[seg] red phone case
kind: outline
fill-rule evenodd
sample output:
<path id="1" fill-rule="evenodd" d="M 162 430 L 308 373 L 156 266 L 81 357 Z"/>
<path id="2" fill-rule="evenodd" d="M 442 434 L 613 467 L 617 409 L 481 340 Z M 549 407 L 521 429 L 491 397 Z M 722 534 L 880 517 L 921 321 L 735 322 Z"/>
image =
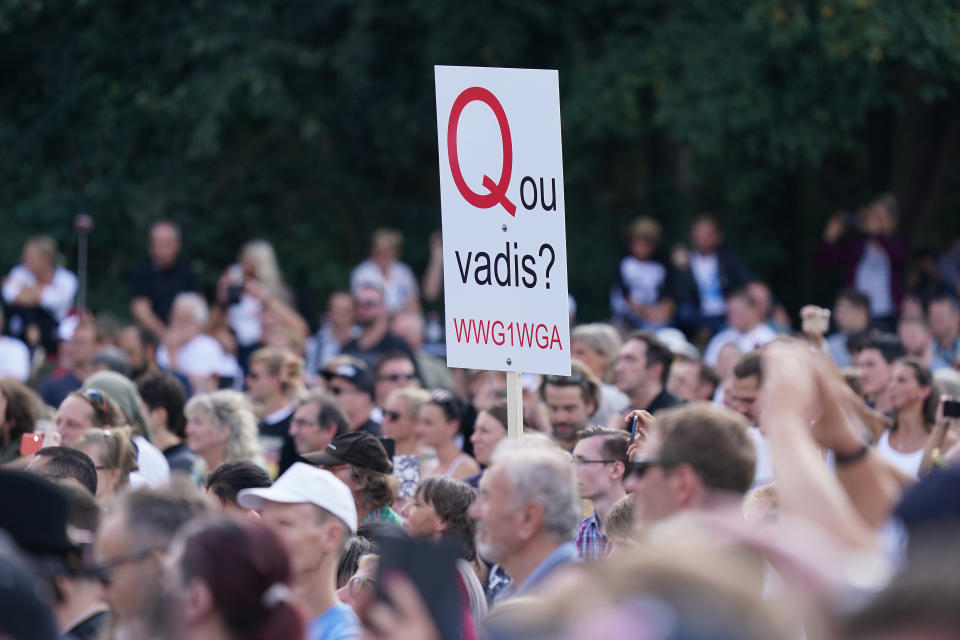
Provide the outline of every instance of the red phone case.
<path id="1" fill-rule="evenodd" d="M 29 456 L 35 454 L 42 446 L 43 440 L 43 436 L 39 434 L 29 433 L 22 435 L 20 450 L 20 456 Z"/>

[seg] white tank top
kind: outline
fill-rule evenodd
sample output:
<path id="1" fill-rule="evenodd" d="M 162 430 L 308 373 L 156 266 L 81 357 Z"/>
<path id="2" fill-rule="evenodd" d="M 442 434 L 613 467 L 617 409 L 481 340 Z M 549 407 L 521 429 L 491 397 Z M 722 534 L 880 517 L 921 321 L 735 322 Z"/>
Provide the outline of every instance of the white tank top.
<path id="1" fill-rule="evenodd" d="M 923 455 L 923 448 L 911 453 L 904 453 L 893 449 L 889 442 L 890 430 L 885 430 L 881 436 L 876 446 L 877 452 L 892 463 L 899 469 L 911 477 L 917 477 Z"/>

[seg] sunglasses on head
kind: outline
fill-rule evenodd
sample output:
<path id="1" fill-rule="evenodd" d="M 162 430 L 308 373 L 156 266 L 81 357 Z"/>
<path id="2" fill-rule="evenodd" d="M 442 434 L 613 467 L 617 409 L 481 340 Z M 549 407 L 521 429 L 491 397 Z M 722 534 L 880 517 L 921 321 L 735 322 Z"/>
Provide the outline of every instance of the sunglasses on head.
<path id="1" fill-rule="evenodd" d="M 100 411 L 105 416 L 109 416 L 109 406 L 106 397 L 103 393 L 96 389 L 91 389 L 83 390 L 83 395 L 89 400 L 96 410 Z"/>

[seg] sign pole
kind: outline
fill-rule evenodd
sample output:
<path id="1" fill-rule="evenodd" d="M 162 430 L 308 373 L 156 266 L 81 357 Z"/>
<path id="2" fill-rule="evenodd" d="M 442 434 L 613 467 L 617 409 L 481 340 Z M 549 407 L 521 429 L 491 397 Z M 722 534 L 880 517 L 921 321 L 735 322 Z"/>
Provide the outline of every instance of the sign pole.
<path id="1" fill-rule="evenodd" d="M 515 440 L 520 438 L 523 432 L 522 377 L 522 372 L 508 371 L 506 373 L 507 397 L 508 429 L 508 437 Z"/>

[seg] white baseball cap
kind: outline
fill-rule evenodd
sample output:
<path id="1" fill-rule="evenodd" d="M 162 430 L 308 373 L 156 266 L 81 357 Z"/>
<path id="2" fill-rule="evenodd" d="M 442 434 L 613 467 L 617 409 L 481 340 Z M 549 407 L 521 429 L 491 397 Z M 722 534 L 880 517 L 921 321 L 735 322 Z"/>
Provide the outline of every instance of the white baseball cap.
<path id="1" fill-rule="evenodd" d="M 354 500 L 350 489 L 330 472 L 299 462 L 294 464 L 268 488 L 245 489 L 238 492 L 237 502 L 242 508 L 260 510 L 266 501 L 292 504 L 309 503 L 328 511 L 347 525 L 351 532 L 355 534 L 358 526 L 358 518 Z"/>

